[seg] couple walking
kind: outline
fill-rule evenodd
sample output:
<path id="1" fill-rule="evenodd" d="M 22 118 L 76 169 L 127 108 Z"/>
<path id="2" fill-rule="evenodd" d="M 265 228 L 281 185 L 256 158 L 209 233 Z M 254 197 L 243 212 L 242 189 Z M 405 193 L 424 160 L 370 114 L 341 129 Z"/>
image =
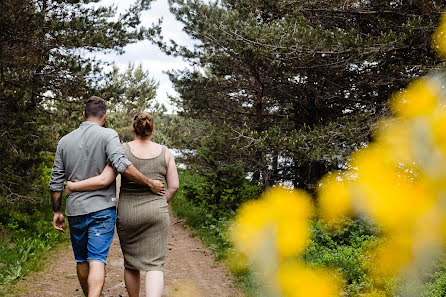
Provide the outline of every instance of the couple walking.
<path id="1" fill-rule="evenodd" d="M 167 239 L 169 223 L 168 204 L 175 194 L 179 185 L 178 174 L 173 156 L 167 148 L 150 140 L 154 127 L 153 117 L 145 111 L 134 116 L 132 128 L 135 139 L 128 143 L 121 144 L 118 135 L 114 130 L 103 127 L 107 117 L 105 100 L 94 96 L 87 101 L 83 115 L 84 121 L 78 128 L 65 136 L 59 141 L 54 161 L 50 182 L 51 196 L 53 204 L 53 224 L 56 229 L 63 232 L 65 219 L 61 211 L 62 194 L 66 180 L 66 214 L 68 218 L 71 241 L 77 266 L 77 274 L 85 296 L 92 297 L 100 296 L 104 285 L 106 260 L 114 235 L 115 221 L 124 258 L 124 280 L 130 297 L 139 296 L 140 286 L 140 270 L 146 271 L 146 297 L 161 297 L 164 285 L 163 268 L 167 247 Z M 116 174 L 121 174 L 120 197 L 116 213 Z M 163 182 L 167 183 L 166 189 Z"/>

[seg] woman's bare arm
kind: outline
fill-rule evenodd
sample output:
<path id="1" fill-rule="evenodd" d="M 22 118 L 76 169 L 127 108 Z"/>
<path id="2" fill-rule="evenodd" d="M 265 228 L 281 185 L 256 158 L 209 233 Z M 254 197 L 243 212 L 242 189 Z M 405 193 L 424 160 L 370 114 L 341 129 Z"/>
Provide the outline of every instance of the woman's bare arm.
<path id="1" fill-rule="evenodd" d="M 97 176 L 81 181 L 75 182 L 68 181 L 65 189 L 67 197 L 71 192 L 78 191 L 91 191 L 101 189 L 106 187 L 112 183 L 116 179 L 117 173 L 111 166 L 107 165 L 101 174 Z"/>
<path id="2" fill-rule="evenodd" d="M 166 158 L 167 168 L 166 179 L 167 187 L 165 195 L 167 202 L 169 202 L 175 195 L 178 190 L 179 186 L 179 179 L 177 170 L 174 158 L 170 151 L 168 149 L 166 152 Z"/>

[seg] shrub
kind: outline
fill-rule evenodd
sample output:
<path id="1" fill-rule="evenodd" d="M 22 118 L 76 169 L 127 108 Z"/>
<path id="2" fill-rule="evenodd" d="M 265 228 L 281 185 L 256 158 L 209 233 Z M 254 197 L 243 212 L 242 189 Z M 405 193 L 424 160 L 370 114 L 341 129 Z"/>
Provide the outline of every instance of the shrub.
<path id="1" fill-rule="evenodd" d="M 234 163 L 218 168 L 214 173 L 206 173 L 199 177 L 196 177 L 197 183 L 187 183 L 183 185 L 185 197 L 195 205 L 204 207 L 218 217 L 233 214 L 236 209 L 244 202 L 258 197 L 261 189 L 259 185 L 254 185 L 248 181 L 247 176 L 243 169 L 243 164 L 239 163 Z"/>

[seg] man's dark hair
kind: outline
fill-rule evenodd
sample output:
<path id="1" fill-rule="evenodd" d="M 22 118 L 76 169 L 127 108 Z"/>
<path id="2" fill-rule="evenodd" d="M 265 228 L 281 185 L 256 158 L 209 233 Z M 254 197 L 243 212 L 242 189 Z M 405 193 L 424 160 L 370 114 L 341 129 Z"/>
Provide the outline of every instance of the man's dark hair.
<path id="1" fill-rule="evenodd" d="M 102 118 L 106 113 L 106 104 L 105 100 L 101 98 L 96 96 L 91 96 L 86 103 L 85 108 L 85 117 L 88 118 L 94 117 L 95 118 Z"/>

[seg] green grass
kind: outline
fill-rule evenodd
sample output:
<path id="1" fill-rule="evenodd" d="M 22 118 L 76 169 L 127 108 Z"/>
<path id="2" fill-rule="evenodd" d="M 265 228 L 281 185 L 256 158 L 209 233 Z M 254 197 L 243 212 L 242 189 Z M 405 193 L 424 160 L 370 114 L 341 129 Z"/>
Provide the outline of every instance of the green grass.
<path id="1" fill-rule="evenodd" d="M 314 222 L 312 229 L 312 242 L 303 256 L 303 260 L 314 266 L 328 266 L 333 267 L 345 276 L 347 281 L 347 296 L 355 296 L 363 287 L 368 285 L 363 257 L 363 251 L 375 238 L 374 234 L 377 230 L 363 222 L 351 220 L 347 223 L 343 229 L 332 234 L 327 232 L 318 222 Z M 231 252 L 231 246 L 226 237 L 226 228 L 236 213 L 230 212 L 223 216 L 216 217 L 204 206 L 195 204 L 187 198 L 186 190 L 193 187 L 197 187 L 204 182 L 203 177 L 185 172 L 180 172 L 180 188 L 176 196 L 172 201 L 172 207 L 175 215 L 185 219 L 186 225 L 193 228 L 193 234 L 199 236 L 203 243 L 211 249 L 218 260 L 223 260 L 226 255 Z M 242 289 L 246 296 L 261 296 L 254 272 L 247 270 L 232 271 L 237 286 Z"/>
<path id="2" fill-rule="evenodd" d="M 52 225 L 52 214 L 51 207 L 48 203 L 38 206 L 28 204 L 24 206 L 4 202 L 0 204 L 0 296 L 11 295 L 11 292 L 15 290 L 14 286 L 18 280 L 26 278 L 30 271 L 38 271 L 43 265 L 41 261 L 48 253 L 48 251 L 52 249 L 60 243 L 68 241 L 68 235 L 59 232 L 54 229 Z"/>
<path id="3" fill-rule="evenodd" d="M 197 185 L 203 182 L 203 178 L 197 175 L 190 174 L 186 172 L 179 172 L 180 178 L 180 188 L 175 197 L 171 203 L 174 214 L 178 217 L 185 219 L 185 225 L 193 228 L 193 235 L 199 237 L 202 241 L 214 254 L 217 260 L 224 260 L 225 256 L 231 248 L 231 246 L 226 237 L 225 230 L 235 213 L 231 213 L 226 216 L 216 218 L 208 210 L 201 206 L 194 205 L 192 202 L 187 200 L 185 194 L 184 185 Z M 235 284 L 245 292 L 246 296 L 256 296 L 256 285 L 255 278 L 251 275 L 249 271 L 232 271 L 235 278 Z"/>
<path id="4" fill-rule="evenodd" d="M 345 276 L 347 283 L 346 292 L 348 296 L 355 296 L 365 287 L 370 284 L 366 278 L 366 270 L 364 262 L 364 251 L 375 239 L 376 230 L 371 226 L 359 220 L 350 220 L 343 229 L 333 233 L 327 232 L 318 222 L 314 222 L 312 229 L 312 242 L 303 256 L 303 260 L 313 266 L 333 267 Z M 180 188 L 176 196 L 172 201 L 173 210 L 175 215 L 185 219 L 186 225 L 193 228 L 193 234 L 199 236 L 202 241 L 211 249 L 218 260 L 223 260 L 226 255 L 231 252 L 231 246 L 227 239 L 225 230 L 235 213 L 229 210 L 225 215 L 218 217 L 204 205 L 198 205 L 194 203 L 195 199 L 189 197 L 191 193 L 185 193 L 189 189 L 198 188 L 207 181 L 201 176 L 185 172 L 180 172 Z M 254 274 L 247 269 L 239 271 L 232 271 L 236 285 L 244 291 L 247 296 L 261 296 Z"/>
<path id="5" fill-rule="evenodd" d="M 371 282 L 367 274 L 368 251 L 375 243 L 380 234 L 379 229 L 366 221 L 359 218 L 357 219 L 346 219 L 342 228 L 329 232 L 320 221 L 314 221 L 311 228 L 312 232 L 312 241 L 301 259 L 312 266 L 321 267 L 330 267 L 342 275 L 345 280 L 345 287 L 344 296 L 360 296 L 372 286 Z M 188 189 L 200 188 L 206 181 L 202 176 L 185 172 L 180 172 L 180 189 L 171 204 L 175 215 L 184 219 L 187 226 L 193 227 L 193 234 L 197 236 L 211 249 L 218 260 L 223 260 L 231 250 L 231 246 L 225 235 L 225 230 L 235 213 L 231 211 L 223 212 L 212 212 L 203 204 L 197 205 L 190 192 L 186 193 Z M 441 256 L 436 262 L 432 269 L 425 271 L 423 284 L 416 287 L 419 296 L 426 297 L 441 297 L 446 296 L 446 256 Z M 248 297 L 261 296 L 253 272 L 244 269 L 243 271 L 232 271 L 236 284 Z M 386 286 L 387 293 L 398 292 L 401 286 L 394 282 L 389 282 Z"/>

